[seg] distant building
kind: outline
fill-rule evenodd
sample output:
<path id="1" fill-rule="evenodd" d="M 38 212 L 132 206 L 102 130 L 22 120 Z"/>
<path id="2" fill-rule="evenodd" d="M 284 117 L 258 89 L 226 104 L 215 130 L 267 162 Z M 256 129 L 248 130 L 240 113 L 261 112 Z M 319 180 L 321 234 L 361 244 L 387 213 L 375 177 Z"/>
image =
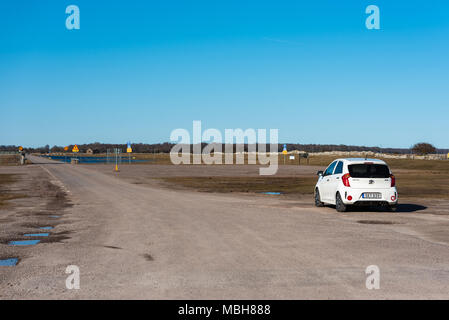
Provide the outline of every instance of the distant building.
<path id="1" fill-rule="evenodd" d="M 88 150 L 87 148 L 86 154 L 92 154 L 95 152 L 93 150 L 89 148 Z"/>

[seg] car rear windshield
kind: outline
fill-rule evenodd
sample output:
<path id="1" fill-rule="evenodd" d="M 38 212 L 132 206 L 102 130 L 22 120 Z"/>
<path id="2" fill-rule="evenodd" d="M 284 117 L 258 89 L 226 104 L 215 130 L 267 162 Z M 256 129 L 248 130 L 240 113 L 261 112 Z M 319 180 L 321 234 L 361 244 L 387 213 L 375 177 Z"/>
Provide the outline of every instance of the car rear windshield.
<path id="1" fill-rule="evenodd" d="M 389 178 L 390 174 L 388 166 L 380 164 L 354 164 L 348 166 L 349 172 L 351 177 L 356 178 Z"/>

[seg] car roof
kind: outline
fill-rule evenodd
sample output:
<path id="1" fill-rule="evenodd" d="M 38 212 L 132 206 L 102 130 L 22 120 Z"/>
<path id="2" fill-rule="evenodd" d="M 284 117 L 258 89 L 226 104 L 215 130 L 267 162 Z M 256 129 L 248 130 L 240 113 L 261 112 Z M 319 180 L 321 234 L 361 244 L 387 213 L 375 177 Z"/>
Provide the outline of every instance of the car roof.
<path id="1" fill-rule="evenodd" d="M 379 159 L 365 158 L 343 158 L 341 159 L 335 159 L 337 160 L 352 163 L 360 163 L 371 162 L 379 164 L 386 164 L 385 161 Z"/>

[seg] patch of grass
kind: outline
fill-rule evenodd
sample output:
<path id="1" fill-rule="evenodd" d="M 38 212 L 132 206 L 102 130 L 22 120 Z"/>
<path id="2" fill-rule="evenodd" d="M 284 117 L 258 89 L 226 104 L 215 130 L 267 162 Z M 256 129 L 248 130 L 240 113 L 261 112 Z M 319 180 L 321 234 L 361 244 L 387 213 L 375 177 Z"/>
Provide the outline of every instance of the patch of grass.
<path id="1" fill-rule="evenodd" d="M 143 162 L 133 163 L 140 165 L 151 164 L 168 165 L 172 164 L 169 154 L 159 153 L 134 153 L 132 154 L 131 155 L 132 159 L 134 158 L 137 160 L 146 160 L 149 162 Z M 129 157 L 125 156 L 122 158 L 122 162 L 126 164 Z"/>
<path id="2" fill-rule="evenodd" d="M 391 224 L 396 224 L 396 222 L 390 221 L 373 220 L 359 220 L 356 222 L 363 224 L 388 224 L 386 225 Z"/>
<path id="3" fill-rule="evenodd" d="M 0 174 L 0 188 L 4 185 L 10 184 L 16 181 L 17 181 L 17 179 L 16 175 L 12 174 Z"/>
<path id="4" fill-rule="evenodd" d="M 286 194 L 312 194 L 317 180 L 316 176 L 306 177 L 237 177 L 173 177 L 157 178 L 169 186 L 176 188 L 186 188 L 204 192 L 228 193 L 233 192 L 253 193 L 272 192 L 280 192 Z M 422 174 L 410 173 L 405 172 L 397 175 L 397 187 L 400 198 L 405 197 L 429 198 L 442 199 L 449 199 L 449 174 L 439 173 L 423 172 Z"/>
<path id="5" fill-rule="evenodd" d="M 27 196 L 20 194 L 0 194 L 0 207 L 5 206 L 7 204 L 6 201 L 15 199 L 24 198 Z"/>
<path id="6" fill-rule="evenodd" d="M 223 193 L 236 192 L 251 193 L 274 192 L 279 192 L 287 194 L 293 193 L 306 194 L 313 194 L 313 188 L 316 182 L 316 177 L 236 177 L 167 177 L 165 178 L 158 178 L 171 186 L 192 189 L 203 192 L 214 192 Z"/>
<path id="7" fill-rule="evenodd" d="M 8 193 L 7 190 L 7 186 L 14 183 L 17 179 L 17 175 L 11 174 L 0 174 L 0 207 L 4 206 L 6 205 L 6 201 L 25 197 L 24 195 L 20 194 L 16 194 Z"/>
<path id="8" fill-rule="evenodd" d="M 414 170 L 426 170 L 444 172 L 449 173 L 449 160 L 422 160 L 402 159 L 378 158 L 385 161 L 393 171 L 397 169 Z M 311 155 L 309 159 L 309 165 L 322 166 L 324 167 L 328 165 L 334 160 L 338 158 L 355 157 L 355 156 L 341 156 L 336 155 L 332 156 L 328 155 Z M 301 164 L 306 164 L 305 159 L 301 159 Z M 283 162 L 278 162 L 281 164 Z"/>
<path id="9" fill-rule="evenodd" d="M 0 154 L 0 165 L 3 166 L 14 166 L 19 164 L 20 155 L 6 155 L 2 154 L 1 156 Z"/>
<path id="10" fill-rule="evenodd" d="M 437 173 L 429 171 L 423 171 L 419 173 L 411 172 L 400 173 L 396 174 L 398 192 L 400 197 L 436 198 L 449 199 L 449 173 Z"/>
<path id="11" fill-rule="evenodd" d="M 437 171 L 441 173 L 449 173 L 449 160 L 422 160 L 400 159 L 383 159 L 390 167 L 393 171 L 396 169 L 420 170 L 433 171 Z"/>

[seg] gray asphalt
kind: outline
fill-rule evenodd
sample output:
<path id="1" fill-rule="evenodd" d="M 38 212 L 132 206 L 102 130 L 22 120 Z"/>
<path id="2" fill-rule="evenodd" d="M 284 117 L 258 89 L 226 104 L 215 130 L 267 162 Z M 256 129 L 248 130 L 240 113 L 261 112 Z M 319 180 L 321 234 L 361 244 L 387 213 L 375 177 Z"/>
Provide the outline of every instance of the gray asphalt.
<path id="1" fill-rule="evenodd" d="M 212 194 L 161 189 L 153 186 L 139 186 L 82 166 L 74 166 L 32 157 L 50 176 L 52 181 L 66 190 L 74 206 L 69 209 L 71 238 L 59 243 L 38 244 L 29 258 L 14 268 L 0 270 L 11 285 L 2 291 L 2 298 L 87 299 L 327 299 L 449 299 L 449 255 L 448 238 L 439 234 L 448 230 L 449 216 L 416 212 L 394 213 L 370 212 L 337 213 L 333 208 L 315 208 L 302 200 L 284 200 L 274 197 Z M 80 290 L 68 290 L 65 286 L 65 267 L 76 264 L 80 269 Z M 365 270 L 368 265 L 377 265 L 380 270 L 380 290 L 367 290 Z M 361 224 L 356 221 L 363 220 L 388 220 L 397 224 Z"/>

